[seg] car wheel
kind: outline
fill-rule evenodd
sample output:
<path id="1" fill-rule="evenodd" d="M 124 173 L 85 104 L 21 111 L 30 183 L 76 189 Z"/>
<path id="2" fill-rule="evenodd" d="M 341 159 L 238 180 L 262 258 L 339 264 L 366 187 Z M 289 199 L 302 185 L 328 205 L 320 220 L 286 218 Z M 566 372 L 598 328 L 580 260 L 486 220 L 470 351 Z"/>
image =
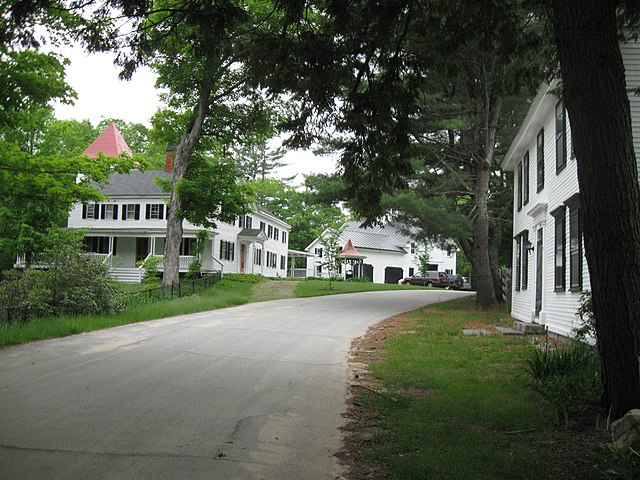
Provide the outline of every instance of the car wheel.
<path id="1" fill-rule="evenodd" d="M 427 282 L 426 285 L 428 287 L 432 287 L 433 285 L 433 283 L 431 282 Z"/>

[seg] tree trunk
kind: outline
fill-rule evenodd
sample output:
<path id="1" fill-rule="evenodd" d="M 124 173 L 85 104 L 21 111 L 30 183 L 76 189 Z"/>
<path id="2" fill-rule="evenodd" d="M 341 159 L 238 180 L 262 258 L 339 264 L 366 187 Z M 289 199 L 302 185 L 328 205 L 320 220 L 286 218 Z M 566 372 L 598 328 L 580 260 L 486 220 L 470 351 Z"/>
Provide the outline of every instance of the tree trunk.
<path id="1" fill-rule="evenodd" d="M 474 205 L 476 212 L 473 222 L 472 230 L 473 232 L 473 244 L 471 260 L 475 282 L 474 283 L 477 294 L 476 301 L 477 305 L 484 308 L 493 306 L 497 304 L 493 281 L 489 251 L 489 220 L 487 198 L 488 194 L 489 176 L 489 171 L 485 168 L 481 167 L 477 169 L 475 186 Z"/>
<path id="2" fill-rule="evenodd" d="M 640 382 L 637 345 L 640 320 L 640 228 L 639 191 L 635 157 L 633 146 L 629 104 L 625 86 L 624 70 L 617 37 L 616 2 L 611 0 L 555 0 L 554 4 L 556 41 L 562 70 L 564 100 L 569 115 L 574 148 L 577 160 L 585 250 L 590 276 L 598 345 L 602 360 L 607 402 L 613 418 L 618 418 L 631 409 L 640 407 Z"/>
<path id="3" fill-rule="evenodd" d="M 179 253 L 183 230 L 183 217 L 181 213 L 182 202 L 176 191 L 176 185 L 186 174 L 193 161 L 193 154 L 201 137 L 203 124 L 207 114 L 211 95 L 211 82 L 207 80 L 203 86 L 191 129 L 181 138 L 174 161 L 171 194 L 167 212 L 167 226 L 164 253 L 164 263 L 163 286 L 169 286 L 179 283 Z"/>

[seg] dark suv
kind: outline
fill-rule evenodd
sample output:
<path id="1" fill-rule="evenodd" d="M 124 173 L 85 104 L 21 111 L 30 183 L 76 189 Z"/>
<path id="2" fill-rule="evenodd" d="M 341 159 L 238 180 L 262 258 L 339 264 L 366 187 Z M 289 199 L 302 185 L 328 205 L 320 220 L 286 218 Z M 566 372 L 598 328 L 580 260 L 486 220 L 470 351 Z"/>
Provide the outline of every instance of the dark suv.
<path id="1" fill-rule="evenodd" d="M 422 274 L 418 273 L 414 275 L 405 278 L 400 282 L 405 285 L 429 286 L 427 287 L 433 286 L 445 288 L 449 288 L 449 280 L 447 274 L 443 272 L 431 271 L 427 272 L 427 276 L 423 276 Z"/>
<path id="2" fill-rule="evenodd" d="M 449 288 L 455 290 L 459 290 L 463 288 L 464 284 L 464 280 L 462 276 L 460 275 L 456 275 L 450 274 L 448 275 L 449 281 Z"/>

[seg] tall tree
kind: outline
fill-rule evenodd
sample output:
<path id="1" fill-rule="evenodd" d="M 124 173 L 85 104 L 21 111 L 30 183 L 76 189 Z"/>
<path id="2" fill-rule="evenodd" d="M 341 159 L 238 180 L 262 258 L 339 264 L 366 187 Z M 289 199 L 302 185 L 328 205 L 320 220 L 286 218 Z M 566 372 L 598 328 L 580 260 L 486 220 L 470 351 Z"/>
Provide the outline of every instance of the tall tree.
<path id="1" fill-rule="evenodd" d="M 297 250 L 303 250 L 316 238 L 320 236 L 327 225 L 333 225 L 342 224 L 346 218 L 344 214 L 338 206 L 320 202 L 314 192 L 308 188 L 302 189 L 296 188 L 280 180 L 266 178 L 254 180 L 250 184 L 255 193 L 256 201 L 292 226 L 289 239 L 289 248 Z"/>
<path id="2" fill-rule="evenodd" d="M 530 16 L 518 0 L 499 2 L 476 2 L 432 0 L 398 1 L 361 0 L 346 7 L 342 1 L 304 2 L 308 8 L 301 12 L 299 2 L 286 2 L 290 18 L 302 14 L 292 28 L 293 34 L 282 44 L 272 35 L 259 44 L 253 67 L 275 88 L 292 90 L 298 106 L 298 120 L 288 124 L 294 132 L 293 145 L 308 142 L 315 130 L 333 119 L 336 128 L 330 134 L 341 151 L 341 166 L 353 207 L 372 224 L 386 213 L 381 202 L 384 194 L 406 189 L 418 159 L 426 170 L 440 169 L 452 171 L 458 178 L 457 189 L 466 191 L 471 209 L 470 234 L 459 239 L 473 265 L 479 305 L 490 306 L 496 303 L 495 277 L 492 273 L 491 230 L 500 224 L 493 224 L 489 209 L 490 185 L 493 172 L 498 169 L 497 136 L 505 97 L 518 93 L 527 81 L 535 83 L 542 71 L 532 48 L 540 37 Z M 288 52 L 295 72 L 269 69 L 269 65 L 280 62 L 284 52 Z M 303 77 L 296 84 L 286 77 Z M 304 54 L 312 43 L 313 55 Z M 333 101 L 336 96 L 343 98 L 341 103 Z M 439 108 L 433 109 L 435 96 Z"/>
<path id="3" fill-rule="evenodd" d="M 564 100 L 570 120 L 573 144 L 577 161 L 581 209 L 581 220 L 584 233 L 585 250 L 591 281 L 593 306 L 598 345 L 602 359 L 607 402 L 615 419 L 631 409 L 640 407 L 640 373 L 638 365 L 640 338 L 640 196 L 630 117 L 630 110 L 620 49 L 617 15 L 625 2 L 610 0 L 553 0 L 553 7 L 555 36 L 562 75 Z M 640 6 L 627 1 L 628 13 L 639 14 Z"/>
<path id="4" fill-rule="evenodd" d="M 168 89 L 167 99 L 169 107 L 175 110 L 187 112 L 185 128 L 178 143 L 174 162 L 171 194 L 167 215 L 167 230 L 164 255 L 164 285 L 170 285 L 178 282 L 179 247 L 182 236 L 182 224 L 185 212 L 182 198 L 178 193 L 180 183 L 200 158 L 196 153 L 203 135 L 215 138 L 222 151 L 217 154 L 224 157 L 225 146 L 230 145 L 234 135 L 248 112 L 253 110 L 251 104 L 240 102 L 242 95 L 250 93 L 245 90 L 244 70 L 239 62 L 238 50 L 243 46 L 235 37 L 251 26 L 251 5 L 232 1 L 212 2 L 208 0 L 157 0 L 139 20 L 134 33 L 126 41 L 134 47 L 132 56 L 126 56 L 122 51 L 119 60 L 124 67 L 124 76 L 131 74 L 140 63 L 147 63 L 157 72 L 159 86 Z"/>

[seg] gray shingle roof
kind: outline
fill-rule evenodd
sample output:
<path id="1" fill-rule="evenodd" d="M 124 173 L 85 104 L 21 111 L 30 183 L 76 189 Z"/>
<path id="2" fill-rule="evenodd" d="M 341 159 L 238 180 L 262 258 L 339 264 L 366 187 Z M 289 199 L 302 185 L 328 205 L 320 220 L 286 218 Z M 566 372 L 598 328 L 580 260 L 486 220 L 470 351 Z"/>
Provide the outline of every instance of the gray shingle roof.
<path id="1" fill-rule="evenodd" d="M 362 248 L 389 251 L 403 253 L 407 252 L 405 248 L 412 240 L 411 236 L 398 228 L 390 224 L 365 228 L 361 227 L 358 221 L 346 222 L 339 240 L 344 243 L 350 239 L 356 248 Z"/>
<path id="2" fill-rule="evenodd" d="M 126 174 L 114 173 L 110 175 L 108 183 L 104 187 L 100 189 L 101 193 L 107 196 L 168 196 L 168 193 L 162 191 L 155 183 L 154 179 L 158 177 L 170 179 L 174 173 L 161 170 L 149 170 L 142 172 L 138 170 L 133 170 Z"/>

